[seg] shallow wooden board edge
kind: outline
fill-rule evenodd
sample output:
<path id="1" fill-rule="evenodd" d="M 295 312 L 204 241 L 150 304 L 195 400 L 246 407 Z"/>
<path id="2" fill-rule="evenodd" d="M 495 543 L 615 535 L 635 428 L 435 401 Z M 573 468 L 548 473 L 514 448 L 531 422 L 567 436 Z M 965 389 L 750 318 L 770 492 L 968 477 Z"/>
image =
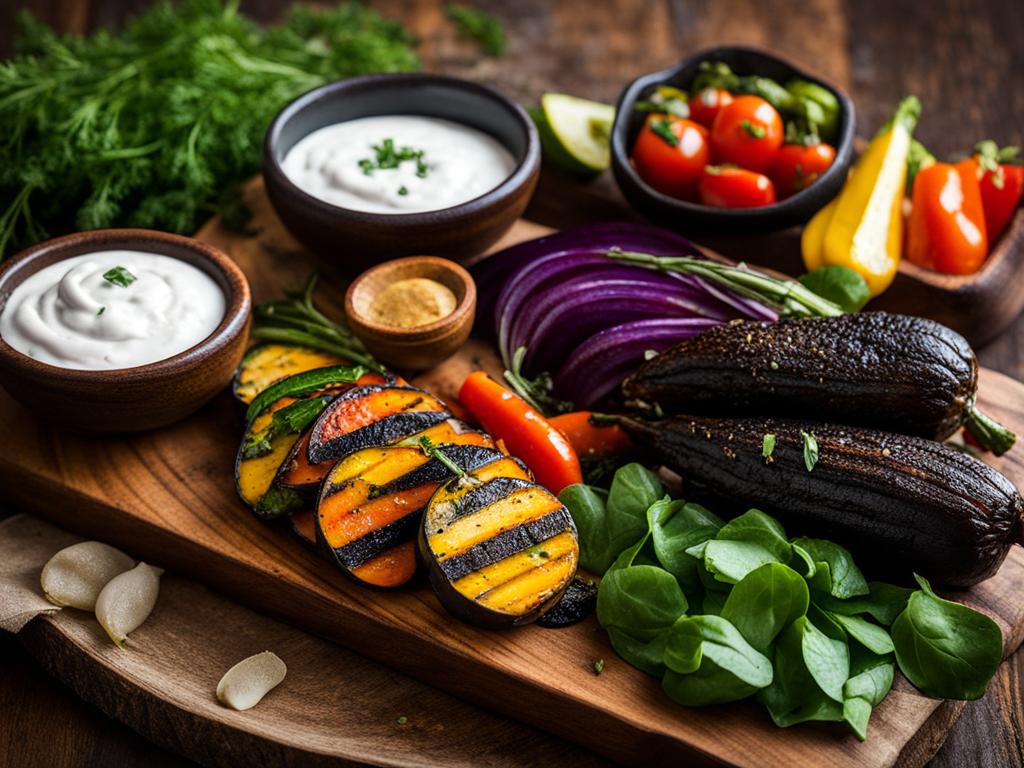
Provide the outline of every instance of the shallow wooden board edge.
<path id="1" fill-rule="evenodd" d="M 597 757 L 540 732 L 491 715 L 353 653 L 231 603 L 207 589 L 172 575 L 164 576 L 154 614 L 131 636 L 124 651 L 116 649 L 90 613 L 69 609 L 36 617 L 18 633 L 18 640 L 45 669 L 109 716 L 121 721 L 158 745 L 208 766 L 287 765 L 335 768 L 342 766 L 438 766 L 442 768 L 470 768 L 483 764 L 499 768 L 546 766 L 552 759 L 595 768 L 606 764 Z M 237 712 L 221 707 L 214 698 L 215 685 L 226 668 L 250 654 L 268 649 L 279 653 L 289 668 L 284 682 L 251 711 Z M 20 515 L 0 521 L 0 552 L 16 553 L 24 572 L 36 575 L 51 553 L 73 542 L 75 537 L 40 520 Z"/>

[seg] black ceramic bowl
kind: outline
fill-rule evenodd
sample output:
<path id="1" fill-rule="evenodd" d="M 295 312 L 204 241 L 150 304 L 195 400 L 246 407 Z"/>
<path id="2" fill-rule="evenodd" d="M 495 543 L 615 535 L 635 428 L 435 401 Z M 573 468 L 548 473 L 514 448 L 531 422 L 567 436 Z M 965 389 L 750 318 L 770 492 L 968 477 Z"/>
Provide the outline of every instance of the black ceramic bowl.
<path id="1" fill-rule="evenodd" d="M 297 239 L 319 255 L 346 269 L 361 269 L 390 258 L 425 253 L 463 260 L 479 254 L 499 239 L 523 213 L 536 186 L 540 165 L 540 146 L 535 126 L 522 108 L 493 88 L 450 77 L 422 74 L 385 74 L 356 77 L 332 83 L 300 96 L 280 112 L 269 129 L 264 146 L 263 172 L 268 195 L 281 220 Z M 442 118 L 468 125 L 492 135 L 510 151 L 518 163 L 508 179 L 486 194 L 456 206 L 423 213 L 385 214 L 357 211 L 330 204 L 307 194 L 288 179 L 280 165 L 287 152 L 302 138 L 321 127 L 357 118 L 392 114 L 413 114 Z"/>
<path id="2" fill-rule="evenodd" d="M 839 192 L 852 160 L 855 116 L 853 102 L 841 89 L 765 51 L 742 47 L 721 47 L 699 51 L 673 67 L 639 77 L 628 86 L 619 98 L 611 142 L 612 166 L 617 183 L 631 205 L 664 225 L 687 233 L 732 234 L 755 234 L 774 231 L 805 222 Z M 647 98 L 656 86 L 667 84 L 687 90 L 702 61 L 722 61 L 739 75 L 762 75 L 782 83 L 795 78 L 807 80 L 825 87 L 835 95 L 840 105 L 836 157 L 831 167 L 806 189 L 773 205 L 746 209 L 722 209 L 685 201 L 661 193 L 644 182 L 629 161 L 632 147 L 646 115 L 634 109 L 635 101 Z"/>

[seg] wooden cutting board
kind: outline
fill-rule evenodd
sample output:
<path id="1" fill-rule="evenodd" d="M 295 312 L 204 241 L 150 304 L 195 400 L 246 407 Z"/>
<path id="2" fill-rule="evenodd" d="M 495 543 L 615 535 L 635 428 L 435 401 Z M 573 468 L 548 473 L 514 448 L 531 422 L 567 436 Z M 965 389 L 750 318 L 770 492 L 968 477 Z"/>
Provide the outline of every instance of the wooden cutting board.
<path id="1" fill-rule="evenodd" d="M 937 748 L 963 705 L 926 699 L 901 680 L 875 713 L 866 743 L 832 726 L 802 726 L 780 731 L 754 703 L 695 710 L 675 706 L 661 693 L 658 682 L 618 660 L 594 619 L 558 632 L 532 626 L 509 632 L 486 632 L 449 618 L 424 583 L 394 593 L 362 589 L 302 547 L 283 527 L 260 522 L 235 497 L 231 471 L 240 431 L 236 410 L 227 393 L 188 419 L 158 432 L 119 439 L 76 437 L 33 419 L 5 395 L 0 393 L 0 427 L 9 448 L 0 455 L 0 482 L 13 503 L 76 532 L 114 543 L 146 559 L 203 582 L 246 605 L 341 644 L 478 705 L 547 730 L 621 762 L 637 765 L 704 764 L 815 766 L 823 764 L 868 766 L 921 765 Z M 257 182 L 249 191 L 257 229 L 256 236 L 236 235 L 211 222 L 199 236 L 229 251 L 249 276 L 258 301 L 279 295 L 282 289 L 299 287 L 315 263 L 278 225 Z M 1015 548 L 995 578 L 957 597 L 993 616 L 1003 629 L 1007 654 L 1019 646 L 1024 635 L 1024 550 Z M 1024 434 L 1024 385 L 991 371 L 982 371 L 980 404 L 993 416 Z M 456 357 L 417 381 L 441 395 L 451 394 L 468 369 L 494 359 L 491 350 L 473 342 Z M 1024 452 L 1019 448 L 995 463 L 1019 486 L 1024 485 Z M 537 235 L 544 229 L 524 222 L 510 232 L 504 244 Z M 602 675 L 592 673 L 597 658 L 607 661 Z M 336 282 L 326 300 L 338 300 Z M 344 243 L 339 243 L 338 260 L 344 260 Z"/>

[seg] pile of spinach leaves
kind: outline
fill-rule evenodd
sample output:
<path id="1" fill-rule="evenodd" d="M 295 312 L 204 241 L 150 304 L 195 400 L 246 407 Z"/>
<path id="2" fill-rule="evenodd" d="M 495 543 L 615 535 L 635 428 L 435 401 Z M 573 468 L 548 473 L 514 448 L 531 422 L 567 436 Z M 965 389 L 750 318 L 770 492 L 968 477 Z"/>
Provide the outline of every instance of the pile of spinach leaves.
<path id="1" fill-rule="evenodd" d="M 808 721 L 844 721 L 862 741 L 866 736 L 870 714 L 891 689 L 896 667 L 923 693 L 937 698 L 979 699 L 1002 658 L 1002 635 L 997 625 L 985 615 L 936 595 L 926 580 L 915 574 L 919 590 L 866 580 L 846 548 L 824 539 L 789 538 L 777 520 L 754 508 L 726 523 L 701 505 L 670 499 L 656 475 L 637 463 L 619 468 L 608 491 L 580 484 L 567 487 L 559 497 L 573 515 L 580 537 L 582 568 L 602 576 L 596 613 L 616 652 L 631 665 L 661 678 L 664 691 L 680 705 L 699 706 L 756 697 L 780 728 Z"/>

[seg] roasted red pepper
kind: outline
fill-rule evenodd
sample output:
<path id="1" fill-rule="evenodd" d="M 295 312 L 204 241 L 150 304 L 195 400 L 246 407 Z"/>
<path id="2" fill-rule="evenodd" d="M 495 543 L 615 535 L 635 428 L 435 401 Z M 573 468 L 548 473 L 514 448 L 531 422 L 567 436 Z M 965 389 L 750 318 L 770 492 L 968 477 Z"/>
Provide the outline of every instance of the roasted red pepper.
<path id="1" fill-rule="evenodd" d="M 1005 230 L 1019 205 L 1024 191 L 1024 166 L 1019 165 L 1019 147 L 1006 147 L 1001 149 L 992 141 L 982 141 L 975 146 L 975 159 L 978 164 L 982 201 L 989 244 L 994 244 Z"/>
<path id="2" fill-rule="evenodd" d="M 948 274 L 972 274 L 980 268 L 988 253 L 988 241 L 980 187 L 975 160 L 965 160 L 956 164 L 936 163 L 920 170 L 914 181 L 911 212 L 908 224 L 906 256 L 913 263 Z"/>
<path id="3" fill-rule="evenodd" d="M 580 459 L 601 458 L 626 454 L 635 449 L 635 445 L 626 432 L 616 424 L 595 422 L 591 411 L 579 411 L 556 416 L 550 419 L 550 423 L 564 433 Z"/>
<path id="4" fill-rule="evenodd" d="M 496 382 L 481 370 L 470 374 L 462 384 L 458 396 L 459 402 L 470 411 L 476 421 L 493 436 L 502 441 L 510 453 L 524 462 L 534 474 L 537 482 L 556 494 L 568 485 L 582 482 L 582 473 L 578 456 L 565 435 L 517 395 Z"/>

